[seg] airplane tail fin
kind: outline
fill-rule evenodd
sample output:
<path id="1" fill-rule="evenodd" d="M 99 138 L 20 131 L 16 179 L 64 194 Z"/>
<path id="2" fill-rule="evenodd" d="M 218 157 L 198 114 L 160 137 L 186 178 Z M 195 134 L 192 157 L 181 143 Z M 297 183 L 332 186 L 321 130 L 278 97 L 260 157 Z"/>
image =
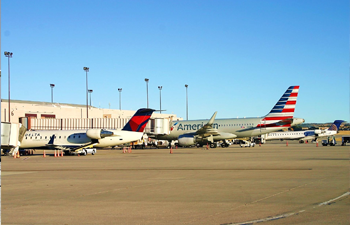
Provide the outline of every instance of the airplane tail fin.
<path id="1" fill-rule="evenodd" d="M 150 118 L 152 114 L 155 110 L 147 108 L 142 108 L 137 111 L 124 127 L 122 130 L 126 131 L 143 132 L 146 125 Z"/>
<path id="2" fill-rule="evenodd" d="M 297 99 L 298 96 L 299 86 L 290 86 L 275 105 L 272 109 L 263 119 L 264 120 L 268 123 L 277 123 L 281 121 L 293 118 Z"/>
<path id="3" fill-rule="evenodd" d="M 53 134 L 50 138 L 50 139 L 47 145 L 53 145 L 54 144 L 55 134 Z"/>
<path id="4" fill-rule="evenodd" d="M 327 129 L 330 130 L 338 131 L 340 126 L 343 122 L 346 122 L 342 120 L 335 120 L 332 125 Z"/>

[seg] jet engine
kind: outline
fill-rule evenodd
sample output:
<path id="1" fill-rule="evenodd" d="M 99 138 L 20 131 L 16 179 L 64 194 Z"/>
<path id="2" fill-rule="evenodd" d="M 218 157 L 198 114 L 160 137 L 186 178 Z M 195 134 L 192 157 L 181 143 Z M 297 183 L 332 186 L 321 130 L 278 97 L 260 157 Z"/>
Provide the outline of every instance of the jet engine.
<path id="1" fill-rule="evenodd" d="M 113 132 L 101 129 L 88 129 L 86 133 L 87 137 L 89 137 L 91 139 L 99 139 L 104 138 L 110 136 L 114 135 L 113 134 Z"/>
<path id="2" fill-rule="evenodd" d="M 194 145 L 196 141 L 194 136 L 190 134 L 182 134 L 184 135 L 180 135 L 178 138 L 178 144 L 181 146 L 187 146 Z"/>
<path id="3" fill-rule="evenodd" d="M 325 130 L 321 130 L 319 129 L 314 131 L 316 135 L 322 134 L 326 132 Z"/>

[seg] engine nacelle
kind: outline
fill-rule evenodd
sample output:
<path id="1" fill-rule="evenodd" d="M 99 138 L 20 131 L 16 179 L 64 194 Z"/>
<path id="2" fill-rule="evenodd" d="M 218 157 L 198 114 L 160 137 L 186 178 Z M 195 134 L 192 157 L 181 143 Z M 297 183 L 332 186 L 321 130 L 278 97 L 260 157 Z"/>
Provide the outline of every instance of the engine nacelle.
<path id="1" fill-rule="evenodd" d="M 113 134 L 113 132 L 108 131 L 101 129 L 88 129 L 86 133 L 87 137 L 89 137 L 91 139 L 100 139 L 105 137 L 112 136 Z"/>
<path id="2" fill-rule="evenodd" d="M 318 135 L 324 133 L 326 132 L 323 130 L 319 130 L 321 129 L 313 131 L 316 132 L 314 133 Z"/>
<path id="3" fill-rule="evenodd" d="M 187 146 L 194 145 L 195 143 L 195 137 L 193 135 L 183 134 L 185 135 L 180 135 L 178 139 L 178 144 L 181 146 Z"/>

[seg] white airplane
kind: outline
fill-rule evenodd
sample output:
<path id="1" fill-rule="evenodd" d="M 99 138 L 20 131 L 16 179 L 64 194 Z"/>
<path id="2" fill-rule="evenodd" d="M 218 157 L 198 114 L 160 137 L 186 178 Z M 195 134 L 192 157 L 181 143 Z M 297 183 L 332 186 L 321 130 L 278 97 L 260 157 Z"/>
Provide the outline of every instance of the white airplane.
<path id="1" fill-rule="evenodd" d="M 215 120 L 217 112 L 216 111 L 210 120 L 195 120 L 173 121 L 171 125 L 171 129 L 170 134 L 164 135 L 156 135 L 155 139 L 172 141 L 177 139 L 180 146 L 189 146 L 197 144 L 198 147 L 208 143 L 212 149 L 217 147 L 217 141 L 223 141 L 222 147 L 229 147 L 225 140 L 230 139 L 256 136 L 279 130 L 283 128 L 287 128 L 304 122 L 304 119 L 296 118 L 293 117 L 298 94 L 299 86 L 290 86 L 272 109 L 266 116 L 254 118 L 220 119 Z"/>
<path id="2" fill-rule="evenodd" d="M 82 148 L 101 147 L 115 146 L 136 141 L 142 138 L 144 129 L 152 114 L 155 110 L 146 108 L 142 108 L 137 111 L 124 127 L 123 129 L 119 130 L 92 129 L 84 130 L 57 130 L 35 131 L 27 131 L 24 136 L 19 148 L 22 149 L 62 149 L 67 154 L 81 150 Z"/>
<path id="3" fill-rule="evenodd" d="M 276 132 L 269 133 L 265 135 L 264 139 L 267 140 L 299 140 L 303 142 L 307 140 L 316 140 L 316 142 L 319 137 L 328 137 L 337 134 L 340 126 L 345 121 L 341 120 L 335 120 L 331 126 L 328 129 L 324 130 L 319 130 L 321 129 L 316 130 L 296 131 Z"/>

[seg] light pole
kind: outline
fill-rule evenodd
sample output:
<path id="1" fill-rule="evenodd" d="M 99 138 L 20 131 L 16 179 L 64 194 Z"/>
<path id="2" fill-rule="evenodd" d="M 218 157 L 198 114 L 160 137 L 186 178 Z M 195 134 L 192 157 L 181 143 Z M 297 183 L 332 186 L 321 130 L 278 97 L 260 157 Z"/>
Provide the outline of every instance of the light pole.
<path id="1" fill-rule="evenodd" d="M 53 89 L 55 86 L 55 84 L 50 84 L 51 90 L 51 103 L 53 103 Z"/>
<path id="2" fill-rule="evenodd" d="M 89 67 L 83 67 L 83 70 L 86 71 L 86 103 L 87 117 L 88 119 L 88 77 Z"/>
<path id="3" fill-rule="evenodd" d="M 186 90 L 186 120 L 188 120 L 188 86 L 189 85 L 185 84 Z"/>
<path id="4" fill-rule="evenodd" d="M 146 85 L 147 97 L 147 108 L 149 108 L 149 104 L 148 95 L 148 85 L 149 79 L 147 78 L 145 78 Z"/>
<path id="5" fill-rule="evenodd" d="M 162 86 L 158 86 L 158 88 L 160 92 L 160 115 L 162 111 L 161 108 L 161 94 Z"/>
<path id="6" fill-rule="evenodd" d="M 119 108 L 121 111 L 121 96 L 122 88 L 118 88 L 119 94 Z"/>
<path id="7" fill-rule="evenodd" d="M 7 58 L 8 56 L 8 107 L 9 123 L 10 121 L 11 116 L 10 113 L 11 115 L 10 108 L 10 57 L 11 59 L 13 54 L 14 53 L 5 51 L 4 54 Z"/>
<path id="8" fill-rule="evenodd" d="M 94 91 L 91 89 L 89 89 L 88 92 L 90 95 L 90 108 L 91 106 L 91 93 Z"/>

